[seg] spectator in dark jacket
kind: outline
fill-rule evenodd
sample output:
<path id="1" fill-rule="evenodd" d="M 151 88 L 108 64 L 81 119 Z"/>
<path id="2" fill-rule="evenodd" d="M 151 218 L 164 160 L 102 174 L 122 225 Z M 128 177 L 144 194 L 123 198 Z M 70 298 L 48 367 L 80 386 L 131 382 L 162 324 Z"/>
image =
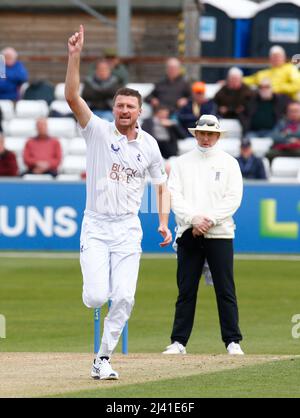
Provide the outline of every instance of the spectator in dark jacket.
<path id="1" fill-rule="evenodd" d="M 270 79 L 263 79 L 259 84 L 257 92 L 253 95 L 249 105 L 249 116 L 246 137 L 250 139 L 256 137 L 270 137 L 275 126 L 284 115 L 286 112 L 287 106 L 291 99 L 288 96 L 280 94 L 275 94 L 272 89 L 272 85 Z"/>
<path id="2" fill-rule="evenodd" d="M 218 113 L 221 118 L 230 119 L 238 119 L 245 130 L 247 125 L 247 121 L 249 109 L 249 103 L 251 98 L 253 94 L 250 88 L 244 84 L 242 80 L 243 74 L 239 68 L 234 67 L 229 70 L 227 77 L 226 84 L 219 90 L 214 99 L 215 102 L 218 108 Z"/>
<path id="3" fill-rule="evenodd" d="M 118 79 L 121 87 L 126 86 L 127 83 L 128 85 L 129 80 L 129 76 L 128 71 L 125 65 L 121 63 L 120 59 L 117 54 L 116 50 L 113 48 L 108 48 L 104 50 L 104 56 L 105 58 L 108 62 L 111 68 L 112 72 L 112 74 L 116 76 Z"/>
<path id="4" fill-rule="evenodd" d="M 246 141 L 241 143 L 241 151 L 240 155 L 237 159 L 238 163 L 239 163 L 243 178 L 246 179 L 255 179 L 264 180 L 267 178 L 263 162 L 262 160 L 254 155 L 250 141 Z"/>
<path id="5" fill-rule="evenodd" d="M 211 114 L 216 115 L 216 107 L 215 103 L 211 100 L 207 100 L 205 97 L 206 90 L 206 86 L 204 82 L 196 82 L 192 84 L 192 97 L 189 101 L 187 105 L 181 108 L 178 113 L 178 120 L 183 128 L 186 130 L 186 136 L 192 136 L 188 130 L 190 128 L 194 128 L 198 119 L 204 114 Z"/>
<path id="6" fill-rule="evenodd" d="M 176 58 L 169 58 L 166 64 L 166 76 L 160 81 L 156 84 L 154 89 L 152 93 L 146 98 L 146 102 L 149 102 L 154 109 L 159 106 L 163 106 L 167 107 L 171 113 L 177 112 L 176 111 L 186 105 L 191 95 L 190 85 L 184 78 L 182 74 L 182 69 L 180 61 Z"/>
<path id="7" fill-rule="evenodd" d="M 88 76 L 85 81 L 82 96 L 87 102 L 91 109 L 96 115 L 109 121 L 113 121 L 112 107 L 113 103 L 113 99 L 115 94 L 120 86 L 118 78 L 114 75 L 112 75 L 111 70 L 109 63 L 106 60 L 102 59 L 97 62 L 95 73 L 93 76 Z"/>
<path id="8" fill-rule="evenodd" d="M 5 147 L 5 141 L 2 132 L 0 132 L 0 176 L 6 176 L 10 177 L 17 176 L 18 174 L 18 167 L 16 157 L 14 153 L 10 151 L 8 151 Z"/>
<path id="9" fill-rule="evenodd" d="M 266 155 L 268 159 L 272 162 L 273 158 L 278 157 L 300 157 L 300 102 L 291 102 L 288 106 L 287 113 L 285 118 L 279 121 L 272 133 L 272 137 L 274 141 L 274 143 L 270 151 Z"/>
<path id="10" fill-rule="evenodd" d="M 1 54 L 4 56 L 6 65 L 5 68 L 6 74 L 6 78 L 0 78 L 0 100 L 11 100 L 15 101 L 19 99 L 19 91 L 22 84 L 28 80 L 28 75 L 27 71 L 25 67 L 21 62 L 17 60 L 18 55 L 15 49 L 9 47 L 1 51 Z"/>
<path id="11" fill-rule="evenodd" d="M 170 110 L 166 107 L 161 106 L 155 109 L 153 117 L 148 119 L 145 119 L 141 128 L 154 137 L 157 141 L 162 155 L 165 160 L 173 156 L 177 156 L 178 149 L 177 140 L 185 137 L 185 131 L 178 124 L 176 120 L 170 119 Z"/>
<path id="12" fill-rule="evenodd" d="M 46 80 L 39 79 L 37 80 L 33 80 L 28 87 L 25 92 L 23 96 L 24 101 L 25 100 L 45 100 L 49 106 L 55 98 L 54 91 L 54 86 Z"/>

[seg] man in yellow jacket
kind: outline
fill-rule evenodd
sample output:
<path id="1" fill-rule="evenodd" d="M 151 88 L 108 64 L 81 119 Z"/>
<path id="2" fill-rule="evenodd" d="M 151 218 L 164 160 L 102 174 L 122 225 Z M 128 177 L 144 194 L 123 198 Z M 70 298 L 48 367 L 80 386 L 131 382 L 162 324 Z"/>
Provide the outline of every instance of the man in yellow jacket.
<path id="1" fill-rule="evenodd" d="M 285 94 L 298 101 L 300 97 L 300 73 L 297 68 L 291 63 L 286 62 L 286 54 L 284 49 L 280 46 L 273 46 L 270 50 L 269 54 L 270 62 L 270 68 L 256 72 L 256 73 L 250 76 L 244 77 L 243 82 L 248 85 L 258 86 L 262 80 L 266 78 L 271 80 L 274 93 L 281 94 Z"/>

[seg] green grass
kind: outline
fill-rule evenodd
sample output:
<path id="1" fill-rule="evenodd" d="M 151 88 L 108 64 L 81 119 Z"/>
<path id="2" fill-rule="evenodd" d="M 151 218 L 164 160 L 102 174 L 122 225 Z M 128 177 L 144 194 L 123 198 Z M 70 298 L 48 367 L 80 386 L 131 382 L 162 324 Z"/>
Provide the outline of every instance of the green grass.
<path id="1" fill-rule="evenodd" d="M 78 260 L 58 260 L 0 259 L 0 314 L 5 315 L 7 322 L 7 338 L 0 340 L 0 351 L 73 352 L 91 352 L 93 345 L 93 329 L 92 312 L 84 307 L 81 300 L 82 280 Z M 293 339 L 291 334 L 292 326 L 291 319 L 294 314 L 300 313 L 299 297 L 300 293 L 300 282 L 299 278 L 300 262 L 294 261 L 236 261 L 236 282 L 240 312 L 240 324 L 244 337 L 243 348 L 250 354 L 300 354 L 300 339 Z M 129 325 L 129 352 L 159 352 L 168 344 L 172 324 L 177 291 L 175 281 L 176 261 L 171 259 L 148 260 L 142 260 L 135 307 Z M 200 284 L 198 303 L 193 333 L 188 346 L 188 351 L 195 353 L 224 353 L 224 347 L 220 337 L 219 325 L 213 288 Z"/>
<path id="2" fill-rule="evenodd" d="M 296 359 L 255 366 L 245 367 L 245 368 L 186 377 L 151 382 L 143 384 L 98 389 L 94 390 L 70 393 L 62 396 L 66 398 L 132 398 L 134 393 L 134 398 L 172 398 L 176 397 L 185 398 L 289 398 L 300 398 L 300 388 L 299 384 L 300 374 L 300 359 Z"/>
<path id="3" fill-rule="evenodd" d="M 93 313 L 84 307 L 81 300 L 82 280 L 78 260 L 13 259 L 1 258 L 0 263 L 0 314 L 5 315 L 7 323 L 7 339 L 0 339 L 0 352 L 93 352 Z M 250 261 L 238 260 L 235 265 L 236 284 L 240 311 L 240 324 L 244 337 L 242 346 L 247 354 L 300 354 L 300 339 L 292 339 L 292 316 L 300 313 L 299 297 L 300 293 L 300 261 Z M 282 396 L 299 397 L 300 361 L 295 360 L 242 368 L 234 370 L 136 385 L 120 386 L 99 391 L 83 392 L 71 395 L 79 397 L 221 397 L 278 397 Z M 169 342 L 177 293 L 175 275 L 177 262 L 173 259 L 142 259 L 135 307 L 129 323 L 129 349 L 131 353 L 161 352 Z M 200 288 L 194 329 L 188 347 L 188 352 L 196 354 L 217 354 L 226 352 L 220 337 L 219 325 L 213 288 L 205 286 L 202 282 Z"/>

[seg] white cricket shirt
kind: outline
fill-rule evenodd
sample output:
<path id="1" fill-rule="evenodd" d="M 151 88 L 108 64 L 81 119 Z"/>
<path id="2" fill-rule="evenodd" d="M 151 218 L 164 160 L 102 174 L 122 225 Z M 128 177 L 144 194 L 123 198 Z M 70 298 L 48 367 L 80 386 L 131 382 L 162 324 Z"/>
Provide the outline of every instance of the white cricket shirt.
<path id="1" fill-rule="evenodd" d="M 235 225 L 232 217 L 241 203 L 243 191 L 243 181 L 239 165 L 236 159 L 216 147 L 203 154 L 197 147 L 193 150 L 181 156 L 174 162 L 170 175 L 168 184 L 171 194 L 172 208 L 176 216 L 177 224 L 177 237 L 181 236 L 185 230 L 192 227 L 192 219 L 196 216 L 205 216 L 212 220 L 214 225 L 205 236 L 207 238 L 234 238 Z"/>
<path id="2" fill-rule="evenodd" d="M 154 138 L 139 127 L 137 129 L 137 139 L 130 141 L 118 131 L 114 123 L 106 122 L 93 114 L 84 130 L 78 123 L 79 129 L 87 144 L 87 165 L 86 170 L 87 180 L 86 189 L 87 187 L 86 214 L 100 218 L 118 218 L 130 215 L 137 215 L 140 208 L 144 190 L 146 171 L 150 174 L 153 183 L 158 184 L 166 182 L 167 178 L 162 157 L 157 143 Z"/>

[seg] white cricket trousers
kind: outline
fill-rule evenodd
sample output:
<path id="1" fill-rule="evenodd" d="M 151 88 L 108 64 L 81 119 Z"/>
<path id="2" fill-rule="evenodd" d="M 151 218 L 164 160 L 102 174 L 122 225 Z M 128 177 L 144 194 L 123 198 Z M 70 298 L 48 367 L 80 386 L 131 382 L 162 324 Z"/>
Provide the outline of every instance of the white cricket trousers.
<path id="1" fill-rule="evenodd" d="M 133 307 L 138 275 L 141 250 L 142 231 L 139 216 L 133 216 L 125 220 L 121 218 L 112 220 L 95 218 L 85 215 L 83 219 L 80 242 L 80 261 L 83 278 L 83 302 L 89 308 L 99 308 L 110 299 L 112 303 L 109 311 L 105 319 L 102 340 L 98 356 L 111 356 L 117 344 L 123 329 L 130 316 Z"/>

